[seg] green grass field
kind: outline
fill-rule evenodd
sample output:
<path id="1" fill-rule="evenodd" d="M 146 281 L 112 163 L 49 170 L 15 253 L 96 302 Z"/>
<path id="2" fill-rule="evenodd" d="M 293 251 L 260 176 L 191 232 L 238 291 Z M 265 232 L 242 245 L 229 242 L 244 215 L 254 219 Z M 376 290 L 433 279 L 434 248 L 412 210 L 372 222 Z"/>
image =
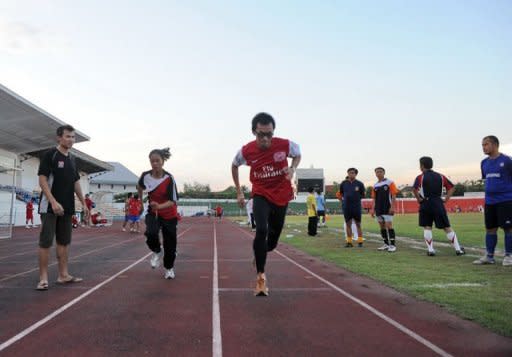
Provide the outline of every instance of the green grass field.
<path id="1" fill-rule="evenodd" d="M 327 223 L 328 227 L 319 228 L 320 235 L 314 238 L 307 236 L 307 217 L 295 216 L 288 216 L 281 241 L 353 272 L 370 277 L 411 296 L 436 303 L 462 317 L 476 322 L 500 334 L 512 337 L 512 267 L 502 267 L 501 258 L 495 266 L 475 266 L 471 262 L 483 254 L 484 244 L 483 214 L 467 214 L 450 215 L 451 223 L 467 252 L 467 256 L 456 256 L 443 231 L 434 230 L 434 245 L 438 255 L 434 257 L 427 257 L 421 228 L 417 226 L 417 215 L 406 215 L 396 216 L 394 224 L 398 239 L 396 253 L 380 252 L 376 250 L 383 242 L 377 235 L 379 231 L 378 225 L 371 217 L 364 215 L 362 224 L 365 241 L 364 248 L 344 248 L 344 240 L 342 218 L 338 216 L 330 217 Z M 497 255 L 500 259 L 503 248 L 503 236 L 500 231 Z"/>

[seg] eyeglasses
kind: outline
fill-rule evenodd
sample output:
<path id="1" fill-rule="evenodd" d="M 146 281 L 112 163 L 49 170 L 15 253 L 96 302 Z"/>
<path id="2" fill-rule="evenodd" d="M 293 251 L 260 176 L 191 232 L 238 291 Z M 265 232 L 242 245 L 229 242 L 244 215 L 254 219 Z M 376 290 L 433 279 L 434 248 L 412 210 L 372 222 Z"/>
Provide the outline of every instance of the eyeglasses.
<path id="1" fill-rule="evenodd" d="M 263 139 L 265 137 L 269 138 L 269 139 L 273 137 L 273 132 L 261 132 L 257 131 L 256 133 L 255 131 L 255 134 L 258 138 Z"/>

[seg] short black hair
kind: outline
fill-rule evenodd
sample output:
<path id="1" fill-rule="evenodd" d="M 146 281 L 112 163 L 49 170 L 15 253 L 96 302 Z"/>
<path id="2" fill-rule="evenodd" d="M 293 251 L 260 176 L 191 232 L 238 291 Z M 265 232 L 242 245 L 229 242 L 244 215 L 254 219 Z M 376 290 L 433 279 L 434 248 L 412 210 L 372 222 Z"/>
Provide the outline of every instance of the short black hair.
<path id="1" fill-rule="evenodd" d="M 155 149 L 150 152 L 149 157 L 150 157 L 154 154 L 159 155 L 162 159 L 164 162 L 169 159 L 171 155 L 169 147 L 161 149 Z"/>
<path id="2" fill-rule="evenodd" d="M 139 197 L 138 193 L 135 193 L 133 197 L 136 199 L 140 198 Z"/>
<path id="3" fill-rule="evenodd" d="M 128 192 L 127 194 L 127 198 L 131 198 L 133 194 L 132 192 Z"/>
<path id="4" fill-rule="evenodd" d="M 314 188 L 313 187 L 309 187 L 308 190 L 309 193 L 313 193 L 314 192 Z"/>
<path id="5" fill-rule="evenodd" d="M 320 188 L 319 188 L 315 191 L 319 194 L 322 194 L 323 190 Z"/>
<path id="6" fill-rule="evenodd" d="M 386 172 L 384 168 L 382 167 L 377 167 L 377 169 L 376 167 L 374 171 L 376 172 L 377 170 L 381 170 L 385 173 Z"/>
<path id="7" fill-rule="evenodd" d="M 257 124 L 265 125 L 272 124 L 273 129 L 275 129 L 275 121 L 273 117 L 267 113 L 261 112 L 256 115 L 252 120 L 252 131 L 255 132 L 256 130 Z"/>
<path id="8" fill-rule="evenodd" d="M 421 157 L 419 161 L 421 166 L 422 166 L 426 169 L 432 169 L 433 167 L 433 160 L 431 157 L 425 156 L 423 157 Z"/>
<path id="9" fill-rule="evenodd" d="M 64 133 L 64 131 L 73 132 L 75 131 L 74 127 L 70 125 L 61 125 L 63 126 L 59 126 L 56 131 L 56 135 L 61 138 Z"/>
<path id="10" fill-rule="evenodd" d="M 352 167 L 348 169 L 347 172 L 348 174 L 350 171 L 354 171 L 356 175 L 358 174 L 358 170 L 356 168 Z"/>
<path id="11" fill-rule="evenodd" d="M 485 137 L 484 136 L 483 140 L 488 140 L 492 143 L 499 147 L 499 140 L 496 136 L 492 135 L 489 135 Z"/>

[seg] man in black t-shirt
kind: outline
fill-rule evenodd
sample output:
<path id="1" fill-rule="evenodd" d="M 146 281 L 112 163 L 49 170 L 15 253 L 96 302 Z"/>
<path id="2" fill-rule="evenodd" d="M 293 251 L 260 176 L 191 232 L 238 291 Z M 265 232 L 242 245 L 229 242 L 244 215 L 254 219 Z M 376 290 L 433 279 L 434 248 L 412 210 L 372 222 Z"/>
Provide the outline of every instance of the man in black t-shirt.
<path id="1" fill-rule="evenodd" d="M 413 187 L 413 193 L 419 204 L 419 226 L 423 227 L 424 231 L 424 239 L 428 249 L 427 256 L 435 256 L 436 254 L 433 244 L 433 238 L 432 227 L 434 223 L 436 228 L 444 230 L 448 239 L 454 247 L 457 256 L 464 255 L 465 251 L 459 243 L 456 233 L 452 228 L 445 207 L 445 203 L 449 201 L 455 190 L 453 183 L 445 176 L 437 172 L 433 171 L 433 158 L 426 156 L 419 159 L 421 174 L 416 177 Z M 444 199 L 442 198 L 443 188 L 447 191 Z"/>
<path id="2" fill-rule="evenodd" d="M 80 179 L 74 158 L 71 154 L 70 150 L 75 141 L 75 131 L 73 127 L 68 125 L 58 127 L 57 132 L 58 147 L 48 150 L 41 160 L 38 172 L 40 186 L 42 191 L 40 199 L 39 210 L 42 222 L 39 243 L 39 262 L 40 280 L 36 288 L 38 290 L 48 290 L 48 273 L 49 251 L 55 237 L 57 244 L 57 251 L 59 275 L 57 279 L 58 285 L 83 281 L 82 279 L 68 274 L 68 246 L 71 241 L 72 217 L 75 213 L 74 198 L 75 192 L 83 206 L 84 214 L 88 220 L 89 211 L 85 203 L 80 184 Z"/>

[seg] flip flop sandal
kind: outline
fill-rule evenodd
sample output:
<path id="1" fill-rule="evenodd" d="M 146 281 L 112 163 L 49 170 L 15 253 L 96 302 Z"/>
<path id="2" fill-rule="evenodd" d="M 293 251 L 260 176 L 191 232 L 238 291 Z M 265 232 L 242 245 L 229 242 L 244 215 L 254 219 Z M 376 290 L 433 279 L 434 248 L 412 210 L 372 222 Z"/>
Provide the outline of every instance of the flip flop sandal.
<path id="1" fill-rule="evenodd" d="M 56 283 L 62 285 L 74 283 L 77 283 L 83 281 L 83 279 L 78 277 L 70 276 L 65 280 L 57 280 Z"/>
<path id="2" fill-rule="evenodd" d="M 40 281 L 37 285 L 35 290 L 42 291 L 48 290 L 48 282 L 43 280 L 44 281 Z"/>

